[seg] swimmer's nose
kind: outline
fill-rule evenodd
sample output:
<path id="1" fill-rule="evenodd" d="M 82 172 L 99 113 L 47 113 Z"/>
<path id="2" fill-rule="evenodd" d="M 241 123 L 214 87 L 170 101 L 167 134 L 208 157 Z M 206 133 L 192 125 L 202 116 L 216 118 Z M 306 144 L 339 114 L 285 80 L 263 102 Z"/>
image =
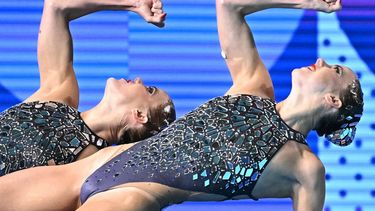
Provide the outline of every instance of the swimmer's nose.
<path id="1" fill-rule="evenodd" d="M 143 82 L 141 78 L 140 77 L 136 77 L 134 81 L 136 83 L 143 84 Z"/>
<path id="2" fill-rule="evenodd" d="M 324 59 L 320 58 L 318 58 L 315 64 L 317 66 L 315 67 L 320 67 L 327 66 L 327 64 Z"/>

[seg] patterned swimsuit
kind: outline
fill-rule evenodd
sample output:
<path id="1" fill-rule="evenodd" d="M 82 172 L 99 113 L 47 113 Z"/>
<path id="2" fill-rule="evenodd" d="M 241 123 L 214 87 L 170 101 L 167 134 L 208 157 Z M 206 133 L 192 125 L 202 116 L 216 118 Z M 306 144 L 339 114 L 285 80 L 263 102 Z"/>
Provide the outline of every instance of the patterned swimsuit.
<path id="1" fill-rule="evenodd" d="M 101 148 L 107 146 L 107 143 L 102 139 L 94 134 L 82 120 L 78 111 L 74 108 L 61 103 L 53 102 L 31 102 L 29 103 L 22 103 L 12 107 L 0 114 L 0 176 L 19 170 L 36 166 L 65 164 L 75 161 L 84 148 L 91 144 Z"/>
<path id="2" fill-rule="evenodd" d="M 230 198 L 237 195 L 249 195 L 252 199 L 251 193 L 256 183 L 269 162 L 281 147 L 289 140 L 294 140 L 302 144 L 307 144 L 303 135 L 287 126 L 276 111 L 276 104 L 271 100 L 249 95 L 221 96 L 211 100 L 176 121 L 167 128 L 157 135 L 138 143 L 115 157 L 95 171 L 85 182 L 82 187 L 80 197 L 82 204 L 92 195 L 122 184 L 132 182 L 155 182 L 179 189 L 224 195 Z"/>

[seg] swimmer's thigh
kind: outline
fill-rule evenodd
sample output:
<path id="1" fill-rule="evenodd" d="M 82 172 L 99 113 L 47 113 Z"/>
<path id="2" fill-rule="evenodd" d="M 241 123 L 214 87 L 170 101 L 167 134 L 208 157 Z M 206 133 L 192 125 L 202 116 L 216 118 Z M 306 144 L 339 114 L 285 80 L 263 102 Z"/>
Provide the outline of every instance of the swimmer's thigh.
<path id="1" fill-rule="evenodd" d="M 90 211 L 94 210 L 107 211 L 123 211 L 127 210 L 138 211 L 157 211 L 161 210 L 160 204 L 158 202 L 152 195 L 138 188 L 130 187 L 124 187 L 103 192 L 96 194 L 88 199 L 77 211 Z"/>

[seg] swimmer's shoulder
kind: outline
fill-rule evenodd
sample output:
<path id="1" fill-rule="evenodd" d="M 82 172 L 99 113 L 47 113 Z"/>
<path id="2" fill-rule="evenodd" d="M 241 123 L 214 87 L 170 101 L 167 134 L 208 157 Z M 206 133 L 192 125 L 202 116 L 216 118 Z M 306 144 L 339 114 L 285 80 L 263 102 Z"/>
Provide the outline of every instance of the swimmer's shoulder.
<path id="1" fill-rule="evenodd" d="M 93 156 L 95 161 L 93 162 L 97 163 L 101 163 L 101 165 L 100 166 L 105 164 L 107 162 L 128 149 L 135 144 L 133 143 L 129 144 L 125 144 L 114 146 L 110 146 L 102 149 L 95 153 L 94 154 Z"/>
<path id="2" fill-rule="evenodd" d="M 301 184 L 306 185 L 304 186 L 314 187 L 325 181 L 325 169 L 324 165 L 320 159 L 309 149 L 304 149 L 302 150 L 301 151 L 301 156 L 297 164 L 296 178 L 299 182 Z"/>

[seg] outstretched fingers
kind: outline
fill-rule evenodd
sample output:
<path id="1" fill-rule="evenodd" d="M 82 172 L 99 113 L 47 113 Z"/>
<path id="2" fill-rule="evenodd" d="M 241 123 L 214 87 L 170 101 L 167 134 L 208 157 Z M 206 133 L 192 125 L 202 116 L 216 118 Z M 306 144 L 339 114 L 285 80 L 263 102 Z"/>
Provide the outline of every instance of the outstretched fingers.
<path id="1" fill-rule="evenodd" d="M 161 1 L 159 0 L 153 0 L 153 3 L 152 7 L 156 9 L 162 9 L 163 7 L 163 5 Z"/>
<path id="2" fill-rule="evenodd" d="M 334 10 L 335 11 L 341 10 L 342 8 L 342 4 L 341 0 L 337 0 L 332 6 L 332 7 Z"/>
<path id="3" fill-rule="evenodd" d="M 164 27 L 165 25 L 164 21 L 165 21 L 167 14 L 163 12 L 156 12 L 158 13 L 153 13 L 153 15 L 148 17 L 146 20 L 148 22 L 158 27 Z"/>
<path id="4" fill-rule="evenodd" d="M 159 9 L 151 8 L 151 12 L 155 14 L 163 14 L 164 13 L 163 10 Z"/>
<path id="5" fill-rule="evenodd" d="M 162 8 L 163 8 L 163 6 L 160 0 L 153 0 L 153 2 L 154 2 L 152 6 L 151 11 L 152 12 L 154 16 L 161 15 L 165 14 Z"/>
<path id="6" fill-rule="evenodd" d="M 167 14 L 163 11 L 163 5 L 161 1 L 159 0 L 153 0 L 153 4 L 151 10 L 151 11 L 153 14 L 153 21 L 155 22 L 150 22 L 153 24 L 159 27 L 164 27 L 164 22 Z"/>
<path id="7" fill-rule="evenodd" d="M 341 0 L 323 0 L 323 4 L 324 4 L 322 9 L 321 10 L 328 13 L 334 12 L 340 10 L 341 10 L 342 7 Z"/>
<path id="8" fill-rule="evenodd" d="M 325 2 L 329 5 L 336 3 L 337 0 L 324 0 L 324 2 Z"/>
<path id="9" fill-rule="evenodd" d="M 148 4 L 146 3 L 142 5 L 139 13 L 147 22 L 152 24 L 158 27 L 164 27 L 165 24 L 164 23 L 167 14 L 163 11 L 163 5 L 161 1 L 159 0 L 150 0 Z M 149 0 L 144 0 L 147 1 Z"/>

